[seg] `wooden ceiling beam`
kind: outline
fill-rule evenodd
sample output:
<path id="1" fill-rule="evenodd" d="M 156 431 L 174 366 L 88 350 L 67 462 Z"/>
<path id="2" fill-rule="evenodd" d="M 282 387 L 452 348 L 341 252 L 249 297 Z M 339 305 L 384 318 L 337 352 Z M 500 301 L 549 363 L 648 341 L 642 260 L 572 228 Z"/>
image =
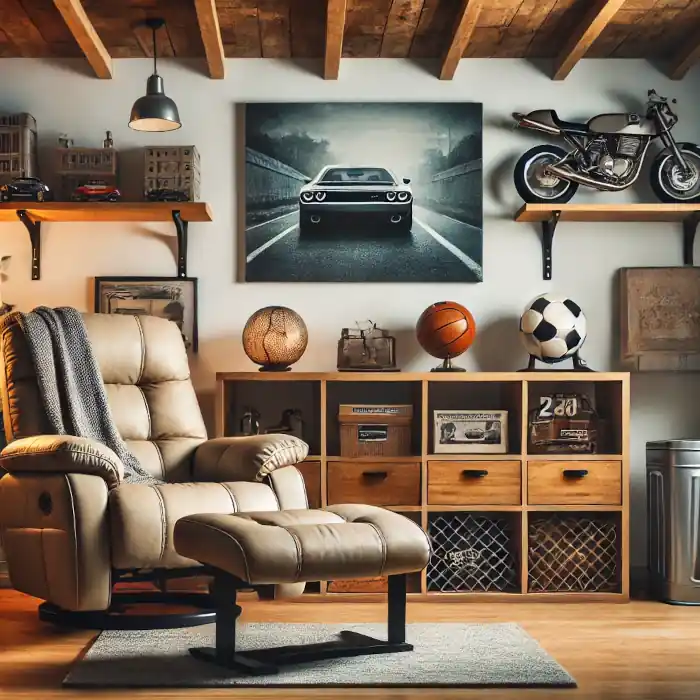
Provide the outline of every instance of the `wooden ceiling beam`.
<path id="1" fill-rule="evenodd" d="M 439 78 L 444 81 L 453 79 L 458 65 L 470 41 L 476 27 L 479 15 L 482 8 L 482 0 L 463 0 L 455 22 L 450 43 L 443 56 Z"/>
<path id="2" fill-rule="evenodd" d="M 86 58 L 98 78 L 105 79 L 112 79 L 112 58 L 98 35 L 79 0 L 53 0 L 64 21 Z"/>
<path id="3" fill-rule="evenodd" d="M 700 60 L 700 38 L 695 30 L 690 41 L 685 43 L 677 53 L 671 60 L 668 71 L 669 77 L 674 80 L 679 80 L 683 78 L 691 67 Z"/>
<path id="4" fill-rule="evenodd" d="M 328 0 L 327 5 L 326 32 L 324 69 L 324 79 L 329 80 L 337 80 L 339 73 L 340 61 L 342 56 L 347 4 L 347 0 Z"/>
<path id="5" fill-rule="evenodd" d="M 586 53 L 625 2 L 625 0 L 598 0 L 569 39 L 556 60 L 553 80 L 562 80 L 566 78 L 578 62 L 584 57 Z"/>
<path id="6" fill-rule="evenodd" d="M 209 72 L 211 79 L 223 79 L 225 75 L 225 57 L 215 0 L 195 0 L 195 7 L 202 40 L 204 47 Z"/>

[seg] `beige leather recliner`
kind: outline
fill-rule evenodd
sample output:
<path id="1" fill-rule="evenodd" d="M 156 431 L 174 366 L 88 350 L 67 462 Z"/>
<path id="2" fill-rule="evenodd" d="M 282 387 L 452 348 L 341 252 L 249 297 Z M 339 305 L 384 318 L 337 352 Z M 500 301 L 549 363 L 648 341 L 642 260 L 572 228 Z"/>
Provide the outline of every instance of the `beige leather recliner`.
<path id="1" fill-rule="evenodd" d="M 26 338 L 16 317 L 8 316 L 0 324 L 0 351 L 5 365 L 0 380 L 7 447 L 1 452 L 0 465 L 8 473 L 0 479 L 0 532 L 13 588 L 49 602 L 45 611 L 107 611 L 111 606 L 114 583 L 128 574 L 150 572 L 162 579 L 163 574 L 190 574 L 199 563 L 178 554 L 173 545 L 173 529 L 178 518 L 197 513 L 224 513 L 309 508 L 303 478 L 293 465 L 305 459 L 309 447 L 298 439 L 281 434 L 209 440 L 190 377 L 187 354 L 177 325 L 157 317 L 87 314 L 83 317 L 105 385 L 117 429 L 142 466 L 164 483 L 152 484 L 124 483 L 123 466 L 113 451 L 101 444 L 78 437 L 47 435 L 47 423 Z M 275 595 L 292 596 L 302 593 L 304 584 L 278 585 Z"/>

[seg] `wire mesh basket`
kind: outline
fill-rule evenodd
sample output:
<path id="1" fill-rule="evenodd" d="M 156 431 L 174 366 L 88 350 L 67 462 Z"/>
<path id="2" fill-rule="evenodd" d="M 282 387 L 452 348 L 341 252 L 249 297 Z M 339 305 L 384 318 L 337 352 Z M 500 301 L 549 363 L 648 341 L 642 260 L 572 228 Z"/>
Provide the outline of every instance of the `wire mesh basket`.
<path id="1" fill-rule="evenodd" d="M 528 591 L 533 592 L 618 592 L 620 588 L 620 542 L 618 521 L 610 518 L 584 515 L 552 514 L 535 518 L 529 523 L 528 541 Z"/>
<path id="2" fill-rule="evenodd" d="M 427 587 L 429 591 L 453 592 L 464 591 L 488 591 L 519 592 L 518 576 L 517 549 L 511 521 L 506 517 L 469 513 L 434 514 L 430 519 L 428 528 L 433 551 L 427 570 Z"/>

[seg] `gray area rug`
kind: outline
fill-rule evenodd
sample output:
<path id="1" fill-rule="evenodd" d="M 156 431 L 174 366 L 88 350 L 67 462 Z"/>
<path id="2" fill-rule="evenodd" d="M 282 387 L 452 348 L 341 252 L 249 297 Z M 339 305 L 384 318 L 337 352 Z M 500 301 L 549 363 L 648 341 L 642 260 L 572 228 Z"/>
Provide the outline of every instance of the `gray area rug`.
<path id="1" fill-rule="evenodd" d="M 74 666 L 63 682 L 64 686 L 113 688 L 122 687 L 233 687 L 256 686 L 368 686 L 547 687 L 576 687 L 574 679 L 517 624 L 423 624 L 407 625 L 407 641 L 416 647 L 410 652 L 321 661 L 298 666 L 283 667 L 279 674 L 258 677 L 236 676 L 233 672 L 192 658 L 188 651 L 189 647 L 213 645 L 214 625 L 185 629 L 145 631 L 103 631 L 88 651 Z M 384 624 L 298 624 L 253 623 L 240 625 L 240 650 L 329 641 L 345 628 L 385 640 L 386 628 Z"/>

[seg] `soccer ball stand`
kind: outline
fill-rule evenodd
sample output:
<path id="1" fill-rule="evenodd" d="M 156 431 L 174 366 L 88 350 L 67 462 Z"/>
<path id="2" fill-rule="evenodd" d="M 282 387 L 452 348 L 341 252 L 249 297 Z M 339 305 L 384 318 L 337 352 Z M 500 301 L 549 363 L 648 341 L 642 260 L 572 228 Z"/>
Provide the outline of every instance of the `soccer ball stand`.
<path id="1" fill-rule="evenodd" d="M 529 355 L 528 371 L 537 371 L 536 364 L 537 360 L 549 365 L 557 364 L 569 358 L 573 359 L 573 371 L 592 371 L 580 356 L 580 350 L 586 338 L 586 318 L 580 306 L 567 297 L 549 293 L 535 297 L 526 307 L 520 319 L 520 337 Z"/>

